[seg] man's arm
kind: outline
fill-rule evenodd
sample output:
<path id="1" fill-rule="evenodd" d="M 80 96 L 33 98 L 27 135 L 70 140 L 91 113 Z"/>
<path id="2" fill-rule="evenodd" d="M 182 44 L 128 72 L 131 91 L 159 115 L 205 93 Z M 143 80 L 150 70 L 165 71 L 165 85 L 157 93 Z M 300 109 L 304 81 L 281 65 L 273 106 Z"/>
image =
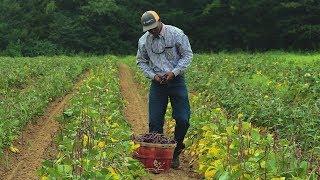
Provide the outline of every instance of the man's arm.
<path id="1" fill-rule="evenodd" d="M 149 60 L 150 62 L 149 56 L 148 56 L 145 48 L 139 42 L 138 46 L 137 55 L 137 64 L 143 72 L 145 76 L 151 79 L 154 79 L 155 75 L 156 75 L 153 70 L 149 65 Z"/>
<path id="2" fill-rule="evenodd" d="M 177 37 L 177 44 L 178 52 L 180 53 L 181 57 L 178 62 L 177 66 L 174 68 L 172 72 L 173 72 L 175 76 L 179 75 L 180 73 L 185 71 L 186 69 L 190 64 L 192 60 L 193 54 L 190 43 L 188 37 L 184 34 L 182 34 Z"/>

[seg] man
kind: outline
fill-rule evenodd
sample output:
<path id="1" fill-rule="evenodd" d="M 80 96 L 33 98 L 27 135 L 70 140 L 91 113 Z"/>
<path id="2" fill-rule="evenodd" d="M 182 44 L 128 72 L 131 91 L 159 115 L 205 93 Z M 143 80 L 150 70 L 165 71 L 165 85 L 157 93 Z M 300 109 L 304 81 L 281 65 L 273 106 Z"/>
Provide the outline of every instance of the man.
<path id="1" fill-rule="evenodd" d="M 137 64 L 148 78 L 152 79 L 149 95 L 149 132 L 163 133 L 164 119 L 168 102 L 168 99 L 170 99 L 173 111 L 172 116 L 176 122 L 174 137 L 177 143 L 177 146 L 174 151 L 172 164 L 172 168 L 177 169 L 179 166 L 179 156 L 184 146 L 183 141 L 189 127 L 190 109 L 188 94 L 184 76 L 185 69 L 190 65 L 193 55 L 188 38 L 183 32 L 183 31 L 173 26 L 163 24 L 160 19 L 157 13 L 153 11 L 147 11 L 141 16 L 141 21 L 145 34 L 139 39 L 137 55 Z"/>

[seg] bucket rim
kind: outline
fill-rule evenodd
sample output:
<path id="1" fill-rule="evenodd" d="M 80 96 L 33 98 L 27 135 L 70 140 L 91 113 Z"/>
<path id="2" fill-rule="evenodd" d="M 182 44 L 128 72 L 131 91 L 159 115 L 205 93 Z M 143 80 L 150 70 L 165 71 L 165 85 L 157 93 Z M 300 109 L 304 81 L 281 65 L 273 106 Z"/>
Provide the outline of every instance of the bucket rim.
<path id="1" fill-rule="evenodd" d="M 153 143 L 149 143 L 143 142 L 133 141 L 136 143 L 141 145 L 139 146 L 150 147 L 165 148 L 174 148 L 176 147 L 176 143 L 172 144 L 165 144 Z"/>

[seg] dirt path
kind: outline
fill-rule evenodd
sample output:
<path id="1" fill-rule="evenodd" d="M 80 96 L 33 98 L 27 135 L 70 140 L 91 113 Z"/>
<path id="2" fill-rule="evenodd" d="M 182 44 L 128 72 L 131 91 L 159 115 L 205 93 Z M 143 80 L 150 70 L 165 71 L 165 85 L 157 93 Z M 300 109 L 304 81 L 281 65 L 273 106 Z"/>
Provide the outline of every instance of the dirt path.
<path id="1" fill-rule="evenodd" d="M 123 96 L 126 101 L 125 114 L 126 118 L 133 128 L 134 134 L 139 134 L 144 133 L 148 131 L 148 127 L 147 106 L 146 97 L 140 95 L 140 91 L 138 85 L 134 81 L 131 72 L 130 68 L 124 64 L 120 64 L 120 78 L 121 92 Z M 190 179 L 196 179 L 189 176 L 187 163 L 184 161 L 184 157 L 181 157 L 181 166 L 180 170 L 176 170 L 170 169 L 169 172 L 155 175 L 150 173 L 151 179 L 157 179 L 166 180 L 177 179 L 181 180 Z"/>
<path id="2" fill-rule="evenodd" d="M 86 72 L 82 77 L 76 84 L 72 91 L 64 97 L 57 100 L 50 104 L 45 112 L 44 116 L 38 118 L 34 124 L 30 123 L 25 128 L 20 137 L 13 145 L 18 148 L 20 152 L 16 154 L 8 151 L 5 151 L 4 159 L 0 161 L 0 179 L 4 179 L 8 180 L 15 179 L 15 180 L 38 179 L 37 173 L 37 169 L 41 167 L 41 163 L 45 158 L 48 152 L 48 151 L 53 152 L 54 150 L 52 145 L 52 141 L 54 136 L 59 129 L 59 123 L 55 119 L 63 110 L 68 101 L 70 100 L 74 93 L 77 88 L 82 84 L 82 80 L 87 76 L 88 76 L 89 72 Z"/>

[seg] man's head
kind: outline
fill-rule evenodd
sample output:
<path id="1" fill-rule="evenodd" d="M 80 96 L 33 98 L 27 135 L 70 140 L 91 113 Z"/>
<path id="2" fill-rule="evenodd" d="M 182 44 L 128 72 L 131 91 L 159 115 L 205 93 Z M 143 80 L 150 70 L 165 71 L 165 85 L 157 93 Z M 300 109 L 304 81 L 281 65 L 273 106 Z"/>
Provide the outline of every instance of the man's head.
<path id="1" fill-rule="evenodd" d="M 148 31 L 155 36 L 158 36 L 162 28 L 162 24 L 159 15 L 154 11 L 146 11 L 143 15 L 142 14 L 141 21 L 143 28 L 143 32 Z"/>

